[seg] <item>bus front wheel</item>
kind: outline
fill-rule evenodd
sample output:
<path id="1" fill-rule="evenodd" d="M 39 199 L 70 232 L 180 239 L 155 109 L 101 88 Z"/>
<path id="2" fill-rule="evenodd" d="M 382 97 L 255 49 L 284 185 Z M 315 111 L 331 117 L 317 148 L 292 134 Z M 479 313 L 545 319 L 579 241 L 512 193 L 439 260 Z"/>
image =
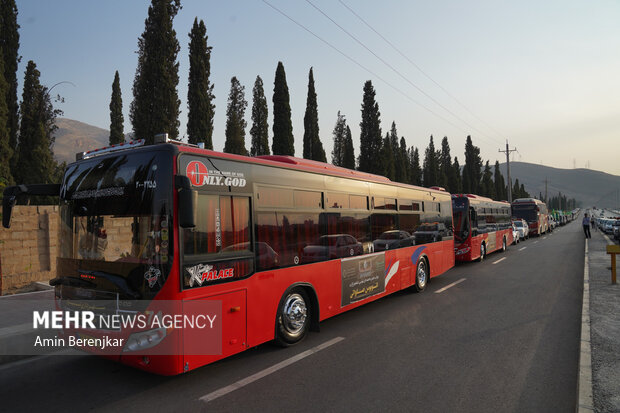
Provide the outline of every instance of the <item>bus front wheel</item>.
<path id="1" fill-rule="evenodd" d="M 310 302 L 306 293 L 301 289 L 297 288 L 285 294 L 277 312 L 276 325 L 276 343 L 281 346 L 286 347 L 296 344 L 304 338 L 308 331 L 310 323 Z"/>
<path id="2" fill-rule="evenodd" d="M 428 267 L 424 258 L 420 258 L 417 264 L 416 269 L 415 282 L 414 286 L 416 292 L 423 292 L 426 287 L 428 280 Z"/>

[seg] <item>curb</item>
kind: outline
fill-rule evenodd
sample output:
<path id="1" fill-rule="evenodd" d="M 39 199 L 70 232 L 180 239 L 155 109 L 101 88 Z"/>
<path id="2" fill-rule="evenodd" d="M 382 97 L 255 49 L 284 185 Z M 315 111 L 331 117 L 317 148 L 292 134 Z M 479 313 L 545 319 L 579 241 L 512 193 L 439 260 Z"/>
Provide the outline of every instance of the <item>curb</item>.
<path id="1" fill-rule="evenodd" d="M 585 239 L 584 275 L 582 311 L 579 366 L 578 395 L 576 412 L 583 413 L 594 412 L 594 407 L 592 391 L 592 373 L 591 350 L 590 319 L 590 314 L 589 307 L 590 302 L 589 281 L 589 262 L 588 239 Z"/>

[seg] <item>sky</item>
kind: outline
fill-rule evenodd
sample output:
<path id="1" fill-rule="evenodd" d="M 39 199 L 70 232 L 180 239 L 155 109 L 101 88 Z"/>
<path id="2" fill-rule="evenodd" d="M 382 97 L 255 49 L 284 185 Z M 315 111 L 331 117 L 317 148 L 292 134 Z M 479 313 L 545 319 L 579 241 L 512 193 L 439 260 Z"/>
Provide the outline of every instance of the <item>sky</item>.
<path id="1" fill-rule="evenodd" d="M 614 0 L 582 1 L 567 0 L 523 1 L 485 0 L 383 1 L 353 0 L 182 0 L 182 8 L 173 22 L 180 45 L 178 94 L 181 101 L 180 136 L 186 135 L 189 31 L 195 18 L 205 21 L 211 53 L 211 78 L 215 93 L 214 150 L 223 150 L 227 100 L 233 75 L 244 85 L 247 107 L 246 148 L 250 148 L 252 90 L 257 74 L 263 79 L 270 117 L 269 128 L 271 136 L 273 83 L 278 60 L 284 63 L 290 96 L 296 155 L 301 157 L 309 68 L 313 68 L 318 104 L 320 137 L 330 161 L 337 111 L 345 115 L 352 132 L 357 157 L 359 148 L 359 128 L 364 81 L 371 80 L 376 91 L 384 136 L 394 121 L 399 135 L 423 154 L 432 135 L 437 149 L 444 135 L 448 137 L 452 154 L 463 165 L 465 140 L 469 134 L 484 160 L 505 162 L 506 141 L 514 150 L 510 159 L 566 169 L 587 167 L 620 176 L 620 23 L 620 2 Z M 120 73 L 126 132 L 132 132 L 129 111 L 137 62 L 138 37 L 142 34 L 150 0 L 16 0 L 20 33 L 19 99 L 27 61 L 34 60 L 41 73 L 41 82 L 65 98 L 55 106 L 65 112 L 63 116 L 109 130 L 111 89 L 115 71 Z"/>

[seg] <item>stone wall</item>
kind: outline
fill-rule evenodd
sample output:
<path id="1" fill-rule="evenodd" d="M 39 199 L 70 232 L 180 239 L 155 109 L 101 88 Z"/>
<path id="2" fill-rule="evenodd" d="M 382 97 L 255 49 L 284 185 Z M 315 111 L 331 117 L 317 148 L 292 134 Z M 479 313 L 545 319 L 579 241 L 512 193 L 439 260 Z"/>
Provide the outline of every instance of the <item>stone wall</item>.
<path id="1" fill-rule="evenodd" d="M 13 210 L 10 230 L 0 226 L 0 295 L 8 294 L 33 288 L 35 281 L 46 282 L 56 276 L 56 259 L 58 251 L 58 233 L 59 217 L 58 206 L 16 206 Z"/>

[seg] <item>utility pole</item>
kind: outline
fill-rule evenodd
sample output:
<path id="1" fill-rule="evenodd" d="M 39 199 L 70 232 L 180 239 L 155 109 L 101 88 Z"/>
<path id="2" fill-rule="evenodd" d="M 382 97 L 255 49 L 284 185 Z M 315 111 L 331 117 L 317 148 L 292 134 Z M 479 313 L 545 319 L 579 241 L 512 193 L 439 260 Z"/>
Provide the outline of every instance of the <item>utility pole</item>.
<path id="1" fill-rule="evenodd" d="M 512 203 L 512 185 L 510 177 L 510 153 L 512 152 L 516 152 L 517 150 L 516 148 L 512 149 L 509 149 L 508 139 L 507 141 L 506 139 L 506 149 L 504 150 L 498 150 L 499 152 L 507 154 L 506 155 L 507 172 L 508 188 L 508 192 L 507 190 L 508 197 L 508 201 L 511 205 Z"/>

